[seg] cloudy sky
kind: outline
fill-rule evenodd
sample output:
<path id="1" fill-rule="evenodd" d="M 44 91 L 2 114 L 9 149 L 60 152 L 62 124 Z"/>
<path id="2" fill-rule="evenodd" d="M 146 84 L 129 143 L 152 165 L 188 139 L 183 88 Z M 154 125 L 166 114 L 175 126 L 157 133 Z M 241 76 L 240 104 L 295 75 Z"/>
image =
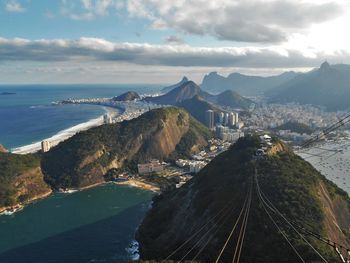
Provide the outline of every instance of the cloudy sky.
<path id="1" fill-rule="evenodd" d="M 278 74 L 286 70 L 305 71 L 318 66 L 326 59 L 331 63 L 350 63 L 350 1 L 342 0 L 164 0 L 0 0 L 0 83 L 170 83 L 178 81 L 184 74 L 200 83 L 205 73 L 216 71 L 223 75 L 238 71 L 245 74 L 268 75 Z"/>

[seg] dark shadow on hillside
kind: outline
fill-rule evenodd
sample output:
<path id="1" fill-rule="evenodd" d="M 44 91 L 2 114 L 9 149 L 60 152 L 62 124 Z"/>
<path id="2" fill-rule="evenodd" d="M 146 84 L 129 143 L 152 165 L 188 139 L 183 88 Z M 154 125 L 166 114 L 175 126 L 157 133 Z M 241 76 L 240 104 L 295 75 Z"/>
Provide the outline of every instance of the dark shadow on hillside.
<path id="1" fill-rule="evenodd" d="M 136 228 L 140 223 L 149 203 L 145 202 L 126 209 L 119 214 L 88 225 L 83 226 L 27 245 L 12 249 L 0 254 L 0 263 L 74 263 L 97 262 L 103 262 L 107 263 L 112 262 L 123 262 L 127 261 L 125 248 L 133 238 L 134 233 Z"/>

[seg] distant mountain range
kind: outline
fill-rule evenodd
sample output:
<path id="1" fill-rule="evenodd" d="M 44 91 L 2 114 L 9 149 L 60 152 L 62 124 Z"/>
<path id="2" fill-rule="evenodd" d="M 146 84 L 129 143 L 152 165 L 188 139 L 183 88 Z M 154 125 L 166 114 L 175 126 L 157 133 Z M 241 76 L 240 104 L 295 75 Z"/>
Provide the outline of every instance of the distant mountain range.
<path id="1" fill-rule="evenodd" d="M 268 92 L 270 98 L 270 102 L 277 102 L 281 103 L 286 102 L 297 102 L 303 104 L 310 104 L 323 106 L 330 110 L 340 110 L 350 108 L 350 66 L 341 64 L 331 66 L 328 62 L 324 62 L 319 68 L 307 73 L 299 75 L 291 80 Z"/>
<path id="2" fill-rule="evenodd" d="M 144 100 L 151 102 L 159 104 L 168 105 L 178 105 L 182 102 L 197 96 L 208 102 L 216 104 L 220 106 L 227 106 L 235 108 L 247 109 L 253 102 L 250 100 L 241 96 L 236 92 L 229 90 L 227 90 L 217 95 L 213 95 L 202 90 L 194 81 L 188 81 L 178 86 L 174 88 L 167 93 L 163 95 L 155 97 L 148 97 Z"/>
<path id="3" fill-rule="evenodd" d="M 204 91 L 215 93 L 221 92 L 225 90 L 232 90 L 237 92 L 245 96 L 251 96 L 262 95 L 267 91 L 273 89 L 290 80 L 299 75 L 298 73 L 292 72 L 286 72 L 280 75 L 267 77 L 255 76 L 244 75 L 239 73 L 233 73 L 226 77 L 220 75 L 216 72 L 211 72 L 205 76 L 202 82 L 201 87 Z"/>

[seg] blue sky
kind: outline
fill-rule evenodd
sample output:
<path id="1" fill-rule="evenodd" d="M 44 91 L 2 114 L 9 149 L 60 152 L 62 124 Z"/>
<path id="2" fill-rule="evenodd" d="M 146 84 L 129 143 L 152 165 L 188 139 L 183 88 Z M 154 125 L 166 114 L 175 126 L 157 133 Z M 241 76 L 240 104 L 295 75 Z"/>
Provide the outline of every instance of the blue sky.
<path id="1" fill-rule="evenodd" d="M 199 82 L 207 72 L 216 71 L 224 75 L 237 71 L 248 74 L 261 75 L 277 74 L 287 70 L 305 71 L 318 66 L 325 58 L 332 63 L 350 63 L 350 37 L 345 33 L 350 22 L 349 3 L 344 0 L 329 1 L 325 0 L 225 0 L 206 1 L 202 0 L 14 0 L 0 0 L 0 83 L 171 83 L 186 75 Z"/>

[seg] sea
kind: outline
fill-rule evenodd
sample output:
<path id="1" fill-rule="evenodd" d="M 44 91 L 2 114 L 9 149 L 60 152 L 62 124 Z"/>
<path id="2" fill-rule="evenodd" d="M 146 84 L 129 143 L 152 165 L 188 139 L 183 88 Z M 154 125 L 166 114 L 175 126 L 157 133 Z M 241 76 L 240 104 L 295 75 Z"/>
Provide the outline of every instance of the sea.
<path id="1" fill-rule="evenodd" d="M 12 215 L 0 215 L 0 263 L 55 263 L 126 262 L 137 255 L 133 253 L 137 246 L 134 239 L 135 233 L 150 204 L 153 194 L 152 192 L 123 185 L 107 184 L 90 189 L 70 194 L 56 193 L 47 198 L 33 203 Z M 152 85 L 35 85 L 9 86 L 1 85 L 0 94 L 6 92 L 16 94 L 0 95 L 0 143 L 10 150 L 16 148 L 26 146 L 53 136 L 64 130 L 77 125 L 88 122 L 106 113 L 106 108 L 93 105 L 55 105 L 51 103 L 70 98 L 103 98 L 116 96 L 131 90 L 143 94 L 150 94 L 158 92 L 162 86 Z"/>
<path id="2" fill-rule="evenodd" d="M 0 95 L 0 144 L 4 145 L 6 149 L 11 149 L 31 144 L 51 137 L 61 131 L 96 118 L 102 115 L 106 112 L 106 108 L 95 105 L 53 105 L 52 102 L 56 102 L 62 100 L 72 98 L 103 98 L 116 96 L 128 91 L 132 90 L 142 94 L 151 94 L 157 92 L 162 87 L 158 85 L 56 85 L 37 85 L 15 86 L 8 86 L 0 85 L 0 94 L 5 92 L 16 93 L 12 95 Z"/>
<path id="3" fill-rule="evenodd" d="M 313 146 L 306 150 L 303 150 L 299 155 L 311 164 L 322 174 L 329 180 L 336 184 L 340 188 L 347 192 L 350 197 L 350 138 L 343 139 L 336 141 L 329 141 L 318 144 Z"/>
<path id="4" fill-rule="evenodd" d="M 5 215 L 0 216 L 0 263 L 83 263 L 102 262 L 106 263 L 127 262 L 134 257 L 131 250 L 136 230 L 150 205 L 153 193 L 129 186 L 111 183 L 74 193 L 56 193 L 44 199 L 28 205 L 24 209 L 9 216 Z"/>

